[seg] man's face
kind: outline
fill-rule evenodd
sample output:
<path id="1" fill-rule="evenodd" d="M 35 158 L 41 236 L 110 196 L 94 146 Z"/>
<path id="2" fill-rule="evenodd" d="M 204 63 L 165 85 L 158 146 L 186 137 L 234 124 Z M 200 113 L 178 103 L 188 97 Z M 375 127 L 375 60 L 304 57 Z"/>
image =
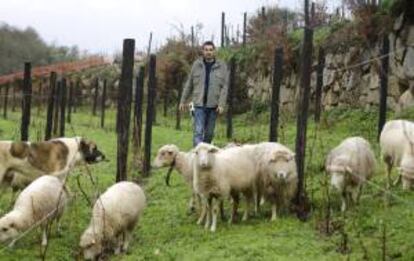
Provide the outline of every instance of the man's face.
<path id="1" fill-rule="evenodd" d="M 211 45 L 205 45 L 203 48 L 203 57 L 207 60 L 211 60 L 215 58 L 215 50 L 213 46 Z"/>

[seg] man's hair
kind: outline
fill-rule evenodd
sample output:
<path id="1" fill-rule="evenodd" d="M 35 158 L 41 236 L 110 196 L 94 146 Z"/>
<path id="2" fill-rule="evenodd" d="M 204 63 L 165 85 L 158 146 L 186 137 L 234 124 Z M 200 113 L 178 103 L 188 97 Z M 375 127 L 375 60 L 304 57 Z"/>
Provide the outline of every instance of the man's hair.
<path id="1" fill-rule="evenodd" d="M 215 44 L 211 41 L 207 41 L 202 44 L 202 48 L 203 50 L 205 46 L 212 46 L 214 50 L 215 48 Z"/>

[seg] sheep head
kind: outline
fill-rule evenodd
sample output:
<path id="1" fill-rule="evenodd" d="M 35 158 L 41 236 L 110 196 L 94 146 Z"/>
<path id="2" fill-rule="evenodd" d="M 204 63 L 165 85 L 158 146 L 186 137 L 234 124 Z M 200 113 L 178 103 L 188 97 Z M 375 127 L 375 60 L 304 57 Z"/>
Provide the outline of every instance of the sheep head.
<path id="1" fill-rule="evenodd" d="M 91 229 L 87 229 L 82 236 L 79 245 L 82 251 L 85 260 L 93 260 L 97 258 L 103 251 L 102 241 L 98 238 L 96 233 Z"/>
<path id="2" fill-rule="evenodd" d="M 195 147 L 194 151 L 195 157 L 194 159 L 196 163 L 196 165 L 202 169 L 210 169 L 214 164 L 215 158 L 215 154 L 221 150 L 217 147 L 213 145 L 205 143 L 200 143 Z"/>
<path id="3" fill-rule="evenodd" d="M 161 147 L 158 151 L 157 155 L 152 164 L 153 168 L 158 168 L 170 166 L 179 152 L 178 146 L 171 144 L 168 145 L 165 145 Z"/>
<path id="4" fill-rule="evenodd" d="M 290 179 L 291 176 L 296 174 L 295 155 L 295 154 L 289 151 L 280 150 L 276 150 L 272 152 L 271 151 L 270 158 L 268 164 L 269 168 L 270 168 L 274 178 L 281 180 L 286 180 Z"/>
<path id="5" fill-rule="evenodd" d="M 19 235 L 19 231 L 16 224 L 15 219 L 14 217 L 10 215 L 7 215 L 0 219 L 0 242 L 4 242 L 8 240 L 12 239 L 18 236 Z"/>

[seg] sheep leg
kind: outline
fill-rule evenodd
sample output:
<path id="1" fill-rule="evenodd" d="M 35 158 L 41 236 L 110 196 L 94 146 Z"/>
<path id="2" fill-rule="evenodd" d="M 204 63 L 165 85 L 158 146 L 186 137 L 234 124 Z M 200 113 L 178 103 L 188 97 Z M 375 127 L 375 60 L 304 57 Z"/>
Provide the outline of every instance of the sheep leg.
<path id="1" fill-rule="evenodd" d="M 402 178 L 401 174 L 398 174 L 397 178 L 395 180 L 394 179 L 393 186 L 396 186 L 401 182 Z"/>
<path id="2" fill-rule="evenodd" d="M 114 253 L 115 255 L 119 255 L 121 253 L 121 249 L 122 249 L 124 233 L 120 233 L 120 234 L 116 236 L 115 242 L 115 246 Z"/>
<path id="3" fill-rule="evenodd" d="M 242 221 L 246 221 L 249 217 L 251 205 L 252 199 L 253 201 L 252 197 L 252 193 L 250 192 L 246 192 L 244 193 L 246 201 L 244 214 L 242 220 Z"/>
<path id="4" fill-rule="evenodd" d="M 232 212 L 229 221 L 230 224 L 234 223 L 236 221 L 237 213 L 238 208 L 240 199 L 239 194 L 236 192 L 231 192 L 231 196 L 233 200 L 232 208 Z"/>
<path id="5" fill-rule="evenodd" d="M 402 177 L 402 186 L 404 191 L 410 190 L 411 186 L 411 182 L 408 178 L 404 177 Z"/>
<path id="6" fill-rule="evenodd" d="M 342 194 L 341 197 L 342 201 L 341 210 L 343 212 L 345 212 L 347 208 L 347 193 L 345 189 L 344 189 L 341 194 Z"/>
<path id="7" fill-rule="evenodd" d="M 205 199 L 204 198 L 200 198 L 201 210 L 199 218 L 197 222 L 197 225 L 201 225 L 206 217 L 207 211 L 207 203 Z"/>
<path id="8" fill-rule="evenodd" d="M 16 200 L 19 193 L 14 191 L 13 189 L 11 195 L 11 200 L 9 208 L 12 208 Z"/>
<path id="9" fill-rule="evenodd" d="M 385 156 L 384 159 L 386 166 L 386 172 L 387 186 L 388 190 L 391 186 L 391 171 L 393 166 L 392 159 L 389 157 Z"/>
<path id="10" fill-rule="evenodd" d="M 210 226 L 211 220 L 212 204 L 212 199 L 210 196 L 207 200 L 206 209 L 206 218 L 205 227 L 203 227 L 207 230 Z"/>
<path id="11" fill-rule="evenodd" d="M 47 246 L 48 239 L 47 236 L 48 225 L 44 225 L 43 227 L 42 225 L 42 240 L 41 244 L 43 247 Z"/>
<path id="12" fill-rule="evenodd" d="M 124 241 L 122 246 L 122 250 L 123 252 L 127 252 L 127 251 L 129 247 L 130 240 L 132 239 L 132 231 L 125 231 L 124 234 Z"/>
<path id="13" fill-rule="evenodd" d="M 225 217 L 224 206 L 224 202 L 222 199 L 220 202 L 220 212 L 221 220 L 224 221 L 225 221 Z"/>
<path id="14" fill-rule="evenodd" d="M 258 214 L 260 209 L 259 200 L 259 193 L 256 189 L 255 192 L 253 194 L 254 210 L 255 215 L 257 215 Z"/>
<path id="15" fill-rule="evenodd" d="M 357 189 L 354 193 L 353 195 L 353 199 L 356 204 L 359 204 L 360 199 L 362 192 L 362 185 L 359 185 Z"/>
<path id="16" fill-rule="evenodd" d="M 275 200 L 274 202 L 272 202 L 271 208 L 272 212 L 271 217 L 271 221 L 276 221 L 277 219 L 277 205 Z"/>
<path id="17" fill-rule="evenodd" d="M 195 212 L 195 205 L 194 194 L 192 194 L 192 195 L 189 202 L 188 206 L 188 210 L 187 214 L 190 215 Z"/>
<path id="18" fill-rule="evenodd" d="M 217 223 L 217 217 L 219 212 L 220 200 L 217 198 L 212 198 L 212 217 L 211 232 L 215 232 L 216 231 Z"/>
<path id="19" fill-rule="evenodd" d="M 3 166 L 0 166 L 0 185 L 3 181 L 4 175 L 6 174 L 7 170 L 8 169 Z"/>

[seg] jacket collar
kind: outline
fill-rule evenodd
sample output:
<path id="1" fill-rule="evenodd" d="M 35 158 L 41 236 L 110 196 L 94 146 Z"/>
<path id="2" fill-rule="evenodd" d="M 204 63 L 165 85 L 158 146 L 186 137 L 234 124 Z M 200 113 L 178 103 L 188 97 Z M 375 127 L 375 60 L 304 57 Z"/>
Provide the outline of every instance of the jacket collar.
<path id="1" fill-rule="evenodd" d="M 204 64 L 203 57 L 201 57 L 196 60 L 197 65 L 203 67 L 203 69 L 205 65 Z M 216 58 L 215 62 L 212 67 L 212 68 L 216 68 L 220 67 L 221 63 L 217 58 Z"/>

